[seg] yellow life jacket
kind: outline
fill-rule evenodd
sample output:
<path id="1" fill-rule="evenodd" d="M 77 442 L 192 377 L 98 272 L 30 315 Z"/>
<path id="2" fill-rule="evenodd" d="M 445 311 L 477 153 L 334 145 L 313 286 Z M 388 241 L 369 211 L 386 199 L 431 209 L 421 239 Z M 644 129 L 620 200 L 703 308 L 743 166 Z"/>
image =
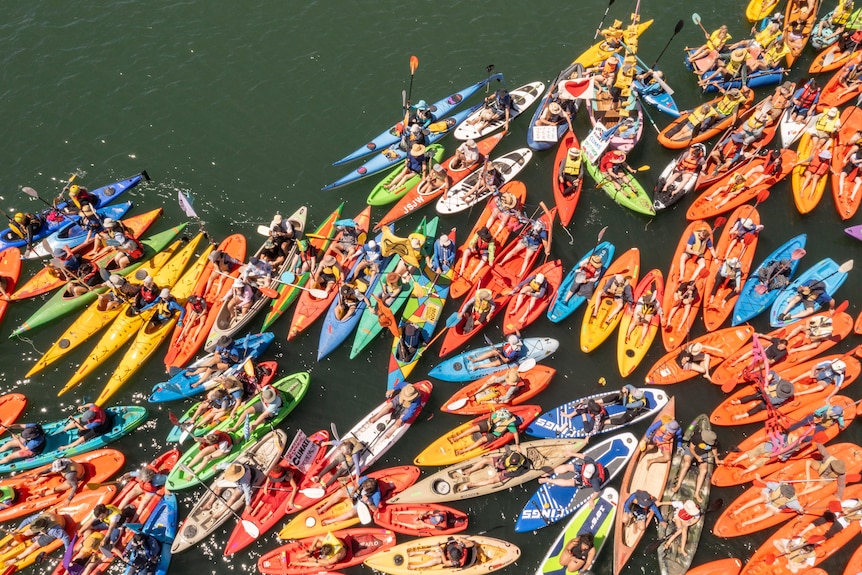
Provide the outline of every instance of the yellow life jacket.
<path id="1" fill-rule="evenodd" d="M 835 132 L 837 128 L 839 120 L 838 116 L 831 118 L 827 115 L 823 114 L 817 121 L 815 125 L 815 130 L 824 132 L 828 134 L 831 134 Z"/>
<path id="2" fill-rule="evenodd" d="M 715 110 L 723 116 L 729 116 L 740 102 L 744 100 L 741 95 L 739 99 L 734 99 L 726 94 L 715 106 Z M 729 66 L 727 71 L 730 71 Z"/>
<path id="3" fill-rule="evenodd" d="M 694 238 L 694 242 L 691 246 L 691 252 L 698 255 L 702 255 L 706 252 L 708 237 L 705 239 L 701 239 L 699 234 L 696 232 L 693 234 Z"/>
<path id="4" fill-rule="evenodd" d="M 483 299 L 477 297 L 474 302 L 473 309 L 475 313 L 481 314 L 485 313 L 489 311 L 491 307 L 491 300 L 487 300 Z"/>
<path id="5" fill-rule="evenodd" d="M 327 558 L 334 557 L 338 556 L 341 551 L 344 547 L 343 542 L 332 534 L 331 532 L 327 532 L 327 535 L 323 538 L 321 542 L 321 546 L 328 544 L 331 546 L 332 550 L 326 557 L 321 556 L 321 558 Z"/>
<path id="6" fill-rule="evenodd" d="M 732 37 L 728 32 L 724 37 L 720 37 L 720 30 L 715 30 L 710 36 L 707 42 L 707 48 L 711 50 L 716 50 L 721 44 L 726 42 L 732 39 Z"/>
<path id="7" fill-rule="evenodd" d="M 618 282 L 614 277 L 605 290 L 607 294 L 614 296 L 620 296 L 623 294 L 626 284 L 625 280 Z"/>
<path id="8" fill-rule="evenodd" d="M 727 73 L 732 76 L 737 74 L 743 65 L 745 65 L 745 61 L 738 62 L 731 59 L 726 66 Z"/>
<path id="9" fill-rule="evenodd" d="M 854 6 L 853 0 L 842 0 L 833 12 L 831 23 L 836 27 L 845 25 L 848 21 Z"/>
<path id="10" fill-rule="evenodd" d="M 563 171 L 565 174 L 577 177 L 581 172 L 581 165 L 582 165 L 580 157 L 576 160 L 572 159 L 567 153 Z"/>
<path id="11" fill-rule="evenodd" d="M 791 51 L 784 41 L 779 43 L 773 43 L 767 51 L 765 52 L 763 57 L 767 64 L 768 64 L 772 67 L 776 66 L 784 56 L 785 56 Z"/>
<path id="12" fill-rule="evenodd" d="M 537 292 L 542 289 L 542 284 L 537 281 L 534 279 L 533 281 L 529 282 L 529 286 L 533 291 Z"/>
<path id="13" fill-rule="evenodd" d="M 759 46 L 764 47 L 769 46 L 772 42 L 780 33 L 780 29 L 777 31 L 771 31 L 768 26 L 761 31 L 755 35 L 755 41 Z"/>

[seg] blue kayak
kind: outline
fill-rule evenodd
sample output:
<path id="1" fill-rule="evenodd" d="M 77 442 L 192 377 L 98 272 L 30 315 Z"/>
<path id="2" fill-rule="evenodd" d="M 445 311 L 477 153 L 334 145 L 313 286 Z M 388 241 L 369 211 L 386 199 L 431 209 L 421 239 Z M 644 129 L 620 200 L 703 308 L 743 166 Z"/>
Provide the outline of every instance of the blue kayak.
<path id="1" fill-rule="evenodd" d="M 763 86 L 777 84 L 781 82 L 784 76 L 785 69 L 779 66 L 778 67 L 746 74 L 746 86 L 751 89 Z M 708 83 L 703 88 L 703 92 L 717 92 L 720 86 L 722 92 L 735 88 L 742 88 L 742 78 L 738 76 L 726 81 L 719 78 L 716 70 L 708 70 L 700 78 Z M 684 61 L 689 70 L 696 71 L 689 59 L 689 55 L 695 50 L 688 50 Z"/>
<path id="2" fill-rule="evenodd" d="M 155 403 L 179 400 L 203 393 L 209 389 L 207 385 L 202 383 L 192 388 L 192 385 L 199 382 L 200 376 L 189 377 L 186 373 L 205 363 L 212 358 L 213 354 L 208 353 L 191 364 L 165 382 L 157 383 L 153 388 L 148 401 Z M 270 332 L 251 334 L 235 341 L 235 346 L 243 351 L 244 359 L 250 358 L 255 359 L 261 356 L 275 338 L 274 334 Z M 218 372 L 211 377 L 210 382 L 219 375 L 228 375 L 241 369 L 244 360 L 222 373 Z"/>
<path id="3" fill-rule="evenodd" d="M 178 515 L 178 502 L 175 494 L 167 491 L 159 502 L 154 510 L 142 527 L 142 532 L 153 537 L 161 543 L 161 554 L 153 575 L 165 575 L 169 567 L 172 555 L 171 548 L 178 531 L 179 520 Z M 133 575 L 134 570 L 130 565 L 126 567 L 125 575 Z"/>
<path id="4" fill-rule="evenodd" d="M 805 282 L 809 280 L 820 280 L 826 285 L 826 293 L 831 297 L 846 280 L 848 274 L 839 270 L 840 265 L 830 258 L 825 258 L 804 272 L 795 280 L 781 291 L 776 298 L 770 311 L 770 325 L 775 328 L 782 327 L 797 320 L 793 319 L 781 319 L 779 316 L 789 302 L 797 293 L 797 289 Z M 796 314 L 805 308 L 800 301 L 787 312 L 791 315 Z M 819 311 L 822 306 L 815 302 L 812 313 Z"/>
<path id="5" fill-rule="evenodd" d="M 87 238 L 88 230 L 81 226 L 78 221 L 69 226 L 49 236 L 45 240 L 52 250 L 65 246 L 72 249 L 84 242 Z M 110 205 L 96 210 L 96 214 L 102 219 L 109 218 L 116 220 L 121 219 L 133 206 L 132 201 Z M 50 257 L 54 254 L 48 252 L 39 244 L 33 255 L 44 257 Z"/>
<path id="6" fill-rule="evenodd" d="M 498 73 L 491 76 L 464 89 L 436 102 L 431 105 L 434 120 L 428 122 L 429 124 L 446 116 L 449 112 L 457 107 L 467 99 L 494 80 L 504 82 L 503 75 Z M 371 141 L 339 160 L 332 165 L 340 165 L 365 156 L 388 147 L 400 141 L 402 125 L 400 121 L 383 132 Z"/>
<path id="7" fill-rule="evenodd" d="M 677 119 L 680 115 L 680 111 L 672 95 L 665 90 L 664 86 L 658 83 L 654 83 L 647 85 L 637 79 L 633 79 L 632 86 L 642 100 L 659 111 Z M 636 70 L 638 75 L 642 74 L 647 70 L 639 65 Z"/>
<path id="8" fill-rule="evenodd" d="M 584 67 L 579 63 L 574 63 L 563 70 L 550 85 L 531 119 L 527 134 L 527 139 L 528 147 L 533 150 L 538 151 L 549 149 L 556 146 L 569 128 L 568 124 L 565 122 L 557 126 L 557 140 L 553 141 L 538 141 L 534 139 L 534 128 L 537 121 L 552 99 L 556 100 L 558 96 L 558 89 L 560 81 L 581 77 L 584 73 Z M 580 100 L 574 100 L 574 110 L 571 115 L 574 123 L 574 118 L 579 108 Z"/>
<path id="9" fill-rule="evenodd" d="M 612 402 L 618 392 L 605 392 L 592 395 L 570 401 L 555 408 L 536 418 L 530 426 L 526 429 L 526 433 L 534 437 L 546 439 L 555 438 L 577 438 L 586 436 L 581 418 L 577 416 L 570 418 L 563 418 L 562 413 L 571 412 L 581 403 L 586 404 L 589 399 L 601 399 L 606 402 L 605 407 L 609 417 L 601 431 L 607 433 L 618 429 L 630 424 L 655 415 L 669 400 L 668 396 L 664 391 L 651 388 L 640 388 L 643 393 L 647 403 L 646 407 L 628 411 L 619 403 Z"/>
<path id="10" fill-rule="evenodd" d="M 521 511 L 515 525 L 515 532 L 526 532 L 543 528 L 559 521 L 575 512 L 593 496 L 593 490 L 573 487 L 554 485 L 547 483 L 542 485 L 533 494 Z M 584 455 L 590 457 L 605 468 L 606 474 L 602 482 L 602 488 L 606 485 L 625 467 L 638 445 L 638 440 L 633 433 L 625 432 L 607 439 L 583 451 Z M 574 463 L 573 459 L 566 463 Z M 551 475 L 552 479 L 558 475 Z"/>
<path id="11" fill-rule="evenodd" d="M 789 240 L 765 258 L 763 262 L 749 274 L 749 278 L 744 284 L 734 308 L 732 316 L 732 325 L 736 326 L 746 322 L 761 313 L 775 301 L 781 289 L 772 289 L 762 294 L 758 294 L 755 288 L 762 283 L 758 278 L 760 272 L 773 262 L 784 259 L 791 259 L 791 255 L 794 250 L 804 248 L 807 240 L 807 234 L 801 234 Z M 791 261 L 790 278 L 794 275 L 799 264 L 799 260 Z"/>
<path id="12" fill-rule="evenodd" d="M 73 225 L 77 220 L 77 216 L 71 216 L 62 213 L 63 208 L 68 207 L 70 202 L 60 202 L 55 209 L 47 209 L 37 215 L 43 223 L 39 231 L 35 233 L 31 239 L 31 243 L 36 243 L 54 233 Z M 149 177 L 144 171 L 140 174 L 90 191 L 98 200 L 94 207 L 99 208 L 105 206 L 130 189 L 136 186 L 145 178 L 149 181 Z M 19 247 L 24 246 L 28 243 L 8 227 L 0 231 L 0 251 L 13 246 Z"/>
<path id="13" fill-rule="evenodd" d="M 46 435 L 46 443 L 41 454 L 29 458 L 21 459 L 0 465 L 0 473 L 7 473 L 32 469 L 47 464 L 61 457 L 69 457 L 85 453 L 102 447 L 131 432 L 143 423 L 147 416 L 146 408 L 138 406 L 124 406 L 105 409 L 111 419 L 112 427 L 107 433 L 95 437 L 70 449 L 64 450 L 57 449 L 61 446 L 70 444 L 78 438 L 78 431 L 76 427 L 69 431 L 63 431 L 69 421 L 68 417 L 51 423 L 41 425 Z M 0 457 L 6 456 L 11 450 L 6 448 L 10 438 L 0 439 Z"/>
<path id="14" fill-rule="evenodd" d="M 574 294 L 567 303 L 563 299 L 574 282 L 577 269 L 584 264 L 594 253 L 602 257 L 602 268 L 597 272 L 600 279 L 613 257 L 615 250 L 614 244 L 604 241 L 584 255 L 562 281 L 560 287 L 556 292 L 547 312 L 547 316 L 552 322 L 557 323 L 568 317 L 590 297 Z"/>
<path id="15" fill-rule="evenodd" d="M 444 361 L 437 365 L 429 372 L 429 376 L 443 381 L 458 382 L 472 381 L 500 371 L 506 369 L 506 366 L 483 367 L 475 368 L 469 358 L 471 356 L 477 356 L 494 348 L 501 348 L 503 344 L 488 346 L 474 350 L 465 352 Z M 518 363 L 528 358 L 533 358 L 538 362 L 555 352 L 559 346 L 558 340 L 546 337 L 524 338 Z M 484 363 L 488 360 L 483 360 L 479 363 Z"/>

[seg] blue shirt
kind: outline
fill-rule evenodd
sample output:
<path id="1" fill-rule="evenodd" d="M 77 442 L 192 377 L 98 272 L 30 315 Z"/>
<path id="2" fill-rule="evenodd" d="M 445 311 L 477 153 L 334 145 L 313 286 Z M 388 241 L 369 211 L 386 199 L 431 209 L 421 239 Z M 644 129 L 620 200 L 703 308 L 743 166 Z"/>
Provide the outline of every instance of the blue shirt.
<path id="1" fill-rule="evenodd" d="M 644 511 L 652 511 L 655 515 L 659 522 L 664 522 L 664 519 L 654 500 L 651 497 L 648 506 L 644 507 L 643 502 L 640 501 L 634 502 L 637 497 L 637 491 L 628 497 L 624 504 L 624 511 L 628 513 L 632 513 L 632 507 L 635 506 Z"/>
<path id="2" fill-rule="evenodd" d="M 399 418 L 402 423 L 406 423 L 416 416 L 421 406 L 421 393 L 407 406 L 402 406 L 399 402 L 400 391 L 409 383 L 405 381 L 402 381 L 393 388 L 395 393 L 390 401 L 392 401 L 397 410 L 400 409 L 400 416 Z"/>

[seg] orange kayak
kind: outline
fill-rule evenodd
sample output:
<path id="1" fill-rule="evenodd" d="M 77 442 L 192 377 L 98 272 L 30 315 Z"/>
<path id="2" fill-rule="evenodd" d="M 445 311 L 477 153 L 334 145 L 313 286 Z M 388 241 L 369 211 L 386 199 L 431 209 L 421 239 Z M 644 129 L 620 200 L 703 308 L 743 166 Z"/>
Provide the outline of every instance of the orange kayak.
<path id="1" fill-rule="evenodd" d="M 674 304 L 674 295 L 680 285 L 679 258 L 684 253 L 689 238 L 696 230 L 707 229 L 710 233 L 709 240 L 712 241 L 712 228 L 704 221 L 698 220 L 689 224 L 679 240 L 666 280 L 662 305 L 667 323 L 662 331 L 662 341 L 667 352 L 672 351 L 681 345 L 685 340 L 694 321 L 701 304 L 706 272 L 702 271 L 694 281 L 697 294 L 687 317 L 683 323 L 684 307 L 680 306 L 673 318 L 668 318 Z M 697 262 L 690 257 L 685 261 L 684 277 L 689 281 L 697 266 Z M 703 270 L 707 270 L 712 258 L 711 252 L 707 249 L 704 253 L 704 265 Z"/>
<path id="2" fill-rule="evenodd" d="M 628 339 L 626 337 L 633 318 L 634 306 L 625 306 L 620 324 L 618 336 L 617 353 L 618 368 L 622 377 L 626 377 L 634 371 L 644 358 L 661 326 L 658 314 L 654 315 L 649 325 L 642 346 L 640 343 L 643 326 L 636 326 Z M 658 302 L 662 302 L 664 291 L 664 282 L 662 272 L 657 269 L 652 269 L 643 277 L 634 289 L 633 298 L 636 303 L 649 290 L 653 290 Z"/>
<path id="3" fill-rule="evenodd" d="M 541 272 L 545 277 L 547 284 L 546 292 L 542 298 L 534 302 L 532 310 L 528 311 L 532 297 L 528 296 L 524 297 L 520 307 L 516 309 L 518 297 L 518 293 L 514 293 L 507 306 L 504 316 L 503 333 L 508 335 L 524 329 L 542 316 L 550 303 L 556 296 L 562 281 L 563 272 L 561 260 L 553 260 L 538 267 L 529 274 L 527 278 Z"/>
<path id="4" fill-rule="evenodd" d="M 734 124 L 740 114 L 752 106 L 754 99 L 754 91 L 748 88 L 742 88 L 747 99 L 739 107 L 736 114 L 732 114 L 712 126 L 707 130 L 699 132 L 693 138 L 686 134 L 686 129 L 670 138 L 667 134 L 677 126 L 686 123 L 689 115 L 693 110 L 683 111 L 679 117 L 658 134 L 657 139 L 662 146 L 671 149 L 684 149 L 695 143 L 704 142 L 718 135 Z M 719 102 L 723 96 L 719 96 L 707 103 L 713 106 Z"/>
<path id="5" fill-rule="evenodd" d="M 461 388 L 441 405 L 440 411 L 462 415 L 472 415 L 488 413 L 500 407 L 508 407 L 522 404 L 531 399 L 546 388 L 556 373 L 555 369 L 542 365 L 537 365 L 531 369 L 519 374 L 523 383 L 522 387 L 512 400 L 504 404 L 493 401 L 504 394 L 507 387 L 505 381 L 484 391 L 480 397 L 474 398 L 475 393 L 490 380 L 500 377 L 505 377 L 505 371 L 483 377 Z M 456 408 L 461 402 L 465 405 Z"/>
<path id="6" fill-rule="evenodd" d="M 609 320 L 608 315 L 617 303 L 613 297 L 600 297 L 601 291 L 607 283 L 611 282 L 614 274 L 621 274 L 627 277 L 633 293 L 634 287 L 638 284 L 640 260 L 640 253 L 638 248 L 631 248 L 613 261 L 597 284 L 595 290 L 588 303 L 582 322 L 580 332 L 580 348 L 582 352 L 588 353 L 594 350 L 610 336 L 622 320 L 624 307 L 614 317 Z"/>
<path id="7" fill-rule="evenodd" d="M 24 394 L 16 393 L 10 393 L 0 396 L 0 426 L 5 428 L 13 424 L 23 412 L 26 408 L 27 404 L 27 398 Z M 3 428 L 0 432 L 6 431 Z"/>
<path id="8" fill-rule="evenodd" d="M 725 558 L 700 565 L 687 571 L 685 575 L 737 575 L 742 567 L 742 562 L 736 558 Z"/>
<path id="9" fill-rule="evenodd" d="M 22 266 L 21 253 L 18 248 L 13 246 L 4 250 L 0 254 L 0 277 L 4 278 L 5 284 L 6 292 L 14 295 L 15 289 L 19 279 Z M 0 298 L 0 321 L 2 321 L 10 302 L 5 299 Z"/>
<path id="10" fill-rule="evenodd" d="M 859 546 L 854 552 L 848 561 L 846 565 L 844 570 L 843 575 L 858 575 L 858 573 L 862 572 L 862 546 Z"/>
<path id="11" fill-rule="evenodd" d="M 814 0 L 813 4 L 813 8 L 808 14 L 803 14 L 802 10 L 806 5 L 806 1 L 802 0 L 788 0 L 785 13 L 783 36 L 786 39 L 793 34 L 791 31 L 790 25 L 800 20 L 804 20 L 805 24 L 800 34 L 794 35 L 802 37 L 796 42 L 790 43 L 784 42 L 790 49 L 786 56 L 787 67 L 790 68 L 798 57 L 799 58 L 804 48 L 807 44 L 812 30 L 817 19 L 817 15 L 820 5 L 820 0 Z"/>
<path id="12" fill-rule="evenodd" d="M 842 52 L 840 42 L 836 42 L 818 53 L 812 62 L 809 67 L 809 74 L 817 74 L 836 70 L 842 67 L 851 59 L 862 53 L 862 49 L 848 52 Z"/>
<path id="13" fill-rule="evenodd" d="M 704 349 L 703 353 L 707 354 L 711 357 L 710 365 L 718 365 L 752 338 L 755 329 L 747 324 L 711 332 L 693 340 L 684 348 L 671 351 L 653 365 L 646 377 L 646 383 L 656 385 L 669 385 L 693 378 L 701 374 L 693 370 L 684 369 L 677 360 L 678 356 L 687 348 L 695 344 L 701 344 Z"/>
<path id="14" fill-rule="evenodd" d="M 855 169 L 845 176 L 843 186 L 840 177 L 846 164 L 845 159 L 850 149 L 856 142 L 854 136 L 862 130 L 862 109 L 856 106 L 850 106 L 842 111 L 840 118 L 841 124 L 833 146 L 833 155 L 831 165 L 832 171 L 831 180 L 833 196 L 836 210 L 843 221 L 852 218 L 856 213 L 862 200 L 862 186 L 857 191 L 855 197 L 851 197 L 856 186 L 855 178 L 862 175 Z"/>
<path id="15" fill-rule="evenodd" d="M 416 537 L 425 537 L 454 534 L 465 530 L 468 525 L 468 515 L 462 511 L 437 503 L 404 503 L 400 504 L 388 504 L 374 517 L 375 523 L 379 526 L 392 531 Z M 429 513 L 444 513 L 446 517 L 445 523 L 433 526 L 425 524 L 417 519 L 421 516 Z"/>
<path id="16" fill-rule="evenodd" d="M 580 150 L 580 144 L 575 134 L 568 131 L 561 141 L 558 148 L 553 165 L 554 169 L 552 175 L 552 188 L 554 192 L 555 203 L 558 209 L 561 222 L 564 227 L 568 226 L 572 219 L 580 196 L 583 184 L 583 176 L 572 193 L 567 196 L 563 194 L 564 189 L 560 182 L 559 176 L 570 149 L 575 148 Z M 582 165 L 582 175 L 584 169 Z"/>
<path id="17" fill-rule="evenodd" d="M 850 59 L 842 68 L 839 68 L 827 82 L 822 89 L 816 106 L 817 112 L 823 112 L 829 108 L 838 106 L 854 99 L 862 93 L 862 82 L 856 82 L 849 87 L 841 82 L 841 77 L 851 70 L 851 66 L 856 66 L 862 63 L 862 53 Z"/>

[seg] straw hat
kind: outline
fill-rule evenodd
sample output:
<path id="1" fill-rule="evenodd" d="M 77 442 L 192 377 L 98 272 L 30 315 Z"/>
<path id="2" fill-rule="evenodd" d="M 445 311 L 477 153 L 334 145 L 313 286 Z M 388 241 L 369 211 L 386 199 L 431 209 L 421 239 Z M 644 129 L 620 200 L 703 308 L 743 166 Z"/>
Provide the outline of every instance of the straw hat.
<path id="1" fill-rule="evenodd" d="M 322 260 L 322 265 L 326 267 L 334 265 L 337 263 L 336 259 L 333 255 L 329 254 L 325 256 L 324 256 Z"/>
<path id="2" fill-rule="evenodd" d="M 835 459 L 831 461 L 829 465 L 835 473 L 840 475 L 846 473 L 846 465 L 844 461 L 840 459 Z"/>
<path id="3" fill-rule="evenodd" d="M 424 155 L 426 151 L 426 147 L 423 145 L 418 143 L 413 145 L 411 149 L 411 155 L 416 156 Z"/>
<path id="4" fill-rule="evenodd" d="M 581 152 L 580 148 L 576 147 L 573 147 L 568 150 L 568 155 L 574 158 L 578 158 L 581 156 Z"/>
<path id="5" fill-rule="evenodd" d="M 274 402 L 277 396 L 277 393 L 275 389 L 271 387 L 265 387 L 262 393 L 262 398 L 264 402 L 269 403 Z"/>
<path id="6" fill-rule="evenodd" d="M 518 373 L 517 369 L 509 369 L 506 373 L 506 380 L 505 380 L 507 384 L 516 384 L 520 380 L 520 376 Z"/>
<path id="7" fill-rule="evenodd" d="M 229 466 L 228 466 L 224 473 L 224 478 L 225 480 L 234 482 L 240 480 L 245 473 L 245 469 L 243 465 L 238 463 L 233 463 Z"/>
<path id="8" fill-rule="evenodd" d="M 449 246 L 453 243 L 447 234 L 444 234 L 440 236 L 439 241 L 440 245 L 445 247 Z"/>
<path id="9" fill-rule="evenodd" d="M 595 266 L 601 266 L 603 262 L 603 258 L 599 255 L 595 254 L 591 256 L 590 255 L 589 262 Z"/>
<path id="10" fill-rule="evenodd" d="M 517 204 L 517 199 L 515 195 L 510 192 L 503 192 L 500 198 L 500 202 L 502 206 L 506 209 L 513 209 Z"/>
<path id="11" fill-rule="evenodd" d="M 702 344 L 698 342 L 696 342 L 690 345 L 689 349 L 690 353 L 694 354 L 698 354 L 702 352 L 703 348 Z"/>
<path id="12" fill-rule="evenodd" d="M 476 296 L 479 299 L 486 300 L 490 300 L 493 298 L 493 294 L 490 289 L 485 288 L 477 289 Z"/>
<path id="13" fill-rule="evenodd" d="M 420 396 L 414 385 L 408 383 L 400 390 L 399 394 L 399 398 L 402 403 L 406 402 L 408 403 Z"/>
<path id="14" fill-rule="evenodd" d="M 556 102 L 551 102 L 549 106 L 549 111 L 550 109 L 551 114 L 560 114 L 562 113 L 562 109 L 560 105 Z"/>
<path id="15" fill-rule="evenodd" d="M 731 52 L 731 62 L 741 62 L 745 61 L 748 55 L 748 50 L 745 48 L 737 48 Z"/>

